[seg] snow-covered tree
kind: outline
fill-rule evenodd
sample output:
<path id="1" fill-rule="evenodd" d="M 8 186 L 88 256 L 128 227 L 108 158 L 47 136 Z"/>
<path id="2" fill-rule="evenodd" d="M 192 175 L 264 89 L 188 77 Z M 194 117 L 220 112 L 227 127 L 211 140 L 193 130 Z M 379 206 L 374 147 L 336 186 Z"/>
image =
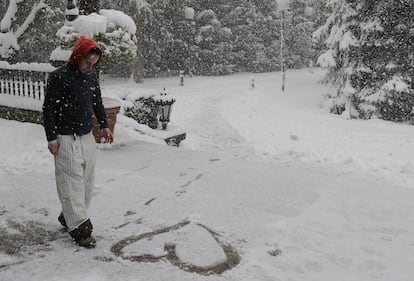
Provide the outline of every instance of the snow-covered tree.
<path id="1" fill-rule="evenodd" d="M 230 42 L 232 34 L 230 29 L 222 26 L 222 25 L 218 19 L 216 13 L 210 9 L 209 9 L 198 12 L 195 18 L 197 33 L 195 39 L 197 53 L 195 62 L 197 73 L 205 75 L 213 75 L 228 74 L 232 72 L 231 66 L 232 62 L 231 57 L 232 46 Z"/>
<path id="2" fill-rule="evenodd" d="M 8 59 L 15 53 L 20 50 L 21 46 L 20 44 L 25 33 L 28 29 L 33 27 L 33 23 L 35 19 L 41 11 L 50 8 L 43 0 L 31 0 L 27 1 L 19 0 L 10 0 L 8 2 L 7 9 L 1 19 L 0 26 L 0 58 L 4 59 Z"/>
<path id="3" fill-rule="evenodd" d="M 280 69 L 280 14 L 275 0 L 176 0 L 172 1 L 158 0 L 82 0 L 74 1 L 79 5 L 80 15 L 74 26 L 64 28 L 66 1 L 52 0 L 13 0 L 9 2 L 0 1 L 0 19 L 5 16 L 10 4 L 20 5 L 10 31 L 3 30 L 1 34 L 2 38 L 15 34 L 19 26 L 27 16 L 35 4 L 44 3 L 49 6 L 38 11 L 34 21 L 18 39 L 18 47 L 14 48 L 13 41 L 7 40 L 9 47 L 0 44 L 3 53 L 9 52 L 7 60 L 12 61 L 32 61 L 47 62 L 53 49 L 60 44 L 65 48 L 67 57 L 74 41 L 83 31 L 75 29 L 80 27 L 79 22 L 83 21 L 85 16 L 93 18 L 89 29 L 101 29 L 106 23 L 95 24 L 103 19 L 98 8 L 122 11 L 130 17 L 135 24 L 137 53 L 135 57 L 125 55 L 131 59 L 118 59 L 114 52 L 124 56 L 121 48 L 132 50 L 122 41 L 126 36 L 117 37 L 118 41 L 107 38 L 103 35 L 93 34 L 106 46 L 115 42 L 116 48 L 105 48 L 111 51 L 114 64 L 107 63 L 105 70 L 109 72 L 128 76 L 133 72 L 135 81 L 142 81 L 143 76 L 156 76 L 164 72 L 183 70 L 196 74 L 213 75 L 242 71 L 272 71 Z M 309 34 L 323 17 L 307 16 L 303 14 L 306 9 L 305 0 L 291 0 L 291 10 L 287 12 L 286 27 L 286 60 L 289 68 L 305 67 L 314 52 L 309 39 Z M 324 0 L 307 0 L 306 5 L 319 8 Z M 117 29 L 121 26 L 116 26 L 104 32 L 121 35 Z M 192 19 L 184 17 L 187 10 L 195 11 Z M 59 29 L 59 37 L 54 36 Z M 57 53 L 53 52 L 52 57 Z"/>
<path id="4" fill-rule="evenodd" d="M 105 1 L 101 1 L 101 7 L 107 9 L 113 9 L 120 10 L 124 12 L 133 19 L 137 28 L 135 36 L 137 40 L 136 44 L 137 48 L 137 54 L 135 58 L 132 62 L 125 64 L 118 63 L 110 66 L 111 72 L 120 74 L 126 72 L 129 74 L 132 70 L 132 75 L 135 82 L 142 83 L 145 75 L 145 59 L 148 58 L 148 61 L 152 61 L 152 57 L 149 55 L 153 50 L 147 44 L 146 32 L 150 27 L 152 16 L 151 4 L 144 0 L 130 0 L 126 1 L 116 0 L 107 0 Z"/>
<path id="5" fill-rule="evenodd" d="M 60 39 L 61 44 L 51 55 L 51 61 L 66 61 L 70 54 L 75 41 L 81 36 L 86 36 L 94 39 L 103 49 L 104 54 L 103 59 L 104 64 L 128 63 L 136 57 L 137 52 L 135 32 L 136 34 L 136 26 L 133 20 L 121 11 L 102 9 L 98 13 L 94 13 L 86 15 L 80 15 L 75 19 L 71 21 L 66 21 L 64 26 L 59 29 L 57 34 Z M 77 10 L 76 6 L 73 10 Z"/>
<path id="6" fill-rule="evenodd" d="M 286 41 L 287 57 L 286 59 L 287 67 L 292 68 L 300 68 L 308 66 L 313 61 L 317 59 L 317 50 L 313 48 L 312 34 L 316 29 L 316 24 L 313 20 L 312 14 L 307 14 L 307 11 L 310 7 L 306 0 L 291 0 L 286 27 Z"/>
<path id="7" fill-rule="evenodd" d="M 278 32 L 272 34 L 270 43 L 279 40 L 279 34 L 280 34 L 277 22 L 273 25 L 273 18 L 265 16 L 260 12 L 257 9 L 256 5 L 251 1 L 246 1 L 242 1 L 232 9 L 223 21 L 224 25 L 230 29 L 232 33 L 231 39 L 232 45 L 232 61 L 235 66 L 237 71 L 251 71 L 255 72 L 267 70 L 268 63 L 272 63 L 272 58 L 267 57 L 269 45 L 265 45 L 265 41 L 262 35 L 268 36 L 269 27 L 273 27 Z M 279 56 L 278 52 L 275 52 L 272 57 Z M 277 49 L 279 44 L 275 43 Z M 276 61 L 276 66 L 280 66 L 279 65 Z"/>
<path id="8" fill-rule="evenodd" d="M 162 0 L 156 0 L 153 4 L 153 10 L 157 16 L 154 18 L 163 17 L 161 24 L 157 23 L 157 24 L 160 29 L 161 33 L 158 35 L 152 31 L 153 35 L 159 38 L 160 47 L 162 48 L 161 57 L 161 69 L 167 70 L 188 70 L 189 44 L 190 37 L 189 34 L 191 31 L 187 21 L 185 18 L 185 9 L 186 5 L 185 0 L 177 0 L 166 3 Z"/>
<path id="9" fill-rule="evenodd" d="M 312 21 L 315 25 L 317 28 L 325 24 L 327 19 L 330 15 L 332 11 L 331 10 L 329 6 L 327 4 L 327 0 L 309 0 L 306 2 L 310 10 L 311 14 L 309 15 Z"/>
<path id="10" fill-rule="evenodd" d="M 142 41 L 142 48 L 145 76 L 156 76 L 166 72 L 182 70 L 196 74 L 213 75 L 242 71 L 251 71 L 258 72 L 280 70 L 280 14 L 275 0 L 210 0 L 206 1 L 196 0 L 177 0 L 173 1 L 157 0 L 135 0 L 123 1 L 117 0 L 111 1 L 105 0 L 101 2 L 102 7 L 122 10 L 133 18 L 136 23 L 140 20 L 144 22 Z M 306 7 L 303 0 L 292 0 L 293 7 L 289 14 L 286 26 L 287 61 L 289 66 L 295 68 L 307 66 L 311 58 L 316 59 L 316 52 L 312 49 L 311 34 L 317 25 L 315 16 L 305 16 Z M 137 18 L 133 2 L 146 2 L 146 10 Z M 194 19 L 185 18 L 185 11 L 190 9 L 194 10 Z M 317 6 L 313 2 L 321 3 L 325 0 L 307 0 L 306 5 Z M 296 6 L 295 1 L 301 4 Z"/>
<path id="11" fill-rule="evenodd" d="M 413 22 L 414 8 L 412 0 L 377 1 L 369 0 L 358 1 L 348 0 L 329 0 L 328 4 L 333 12 L 325 24 L 314 34 L 315 38 L 325 40 L 328 50 L 320 56 L 318 62 L 329 69 L 324 81 L 329 87 L 326 104 L 328 109 L 339 114 L 345 112 L 356 117 L 367 118 L 376 117 L 388 120 L 399 121 L 407 121 L 413 117 L 414 96 L 413 81 L 413 58 L 414 26 Z"/>

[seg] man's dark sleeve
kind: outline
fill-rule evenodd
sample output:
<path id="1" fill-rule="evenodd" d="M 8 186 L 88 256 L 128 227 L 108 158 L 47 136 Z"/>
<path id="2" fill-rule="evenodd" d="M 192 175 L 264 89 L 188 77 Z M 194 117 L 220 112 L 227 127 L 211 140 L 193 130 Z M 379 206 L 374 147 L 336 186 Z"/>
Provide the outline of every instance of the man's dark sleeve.
<path id="1" fill-rule="evenodd" d="M 57 116 L 58 104 L 60 101 L 60 95 L 61 95 L 59 87 L 59 81 L 58 76 L 53 73 L 51 73 L 48 78 L 44 102 L 42 109 L 43 109 L 43 118 L 44 126 L 47 138 L 48 141 L 52 141 L 57 139 L 56 129 L 57 127 L 57 122 L 56 118 Z"/>
<path id="2" fill-rule="evenodd" d="M 108 123 L 107 118 L 104 107 L 102 101 L 100 86 L 97 80 L 96 79 L 96 84 L 95 91 L 93 95 L 93 108 L 95 116 L 99 122 L 100 126 L 101 129 L 108 128 Z"/>

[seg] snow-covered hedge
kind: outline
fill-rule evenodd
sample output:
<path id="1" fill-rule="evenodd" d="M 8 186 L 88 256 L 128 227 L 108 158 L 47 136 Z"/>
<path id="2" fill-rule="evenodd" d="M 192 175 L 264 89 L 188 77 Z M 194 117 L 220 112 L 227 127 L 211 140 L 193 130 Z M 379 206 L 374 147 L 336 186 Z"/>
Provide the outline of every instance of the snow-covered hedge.
<path id="1" fill-rule="evenodd" d="M 144 97 L 140 97 L 134 101 L 128 106 L 124 106 L 124 115 L 131 118 L 135 120 L 141 124 L 148 125 L 150 128 L 155 129 L 158 127 L 158 108 L 155 103 L 154 99 L 151 97 L 146 98 Z"/>
<path id="2" fill-rule="evenodd" d="M 58 30 L 57 35 L 61 41 L 61 45 L 51 54 L 51 60 L 66 61 L 70 55 L 70 52 L 76 40 L 81 36 L 86 36 L 92 38 L 103 48 L 104 54 L 104 63 L 127 63 L 134 59 L 137 55 L 136 36 L 136 27 L 134 21 L 128 16 L 121 11 L 101 9 L 98 14 L 94 13 L 87 15 L 81 15 L 72 21 L 66 21 L 65 25 Z"/>

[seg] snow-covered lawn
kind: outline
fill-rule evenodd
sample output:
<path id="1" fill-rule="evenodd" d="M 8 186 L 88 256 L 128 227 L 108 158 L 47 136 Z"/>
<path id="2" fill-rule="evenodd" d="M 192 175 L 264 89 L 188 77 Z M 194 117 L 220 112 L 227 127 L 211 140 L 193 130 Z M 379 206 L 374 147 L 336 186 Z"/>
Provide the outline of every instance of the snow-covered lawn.
<path id="1" fill-rule="evenodd" d="M 73 280 L 109 281 L 122 280 L 209 280 L 282 281 L 381 280 L 410 281 L 414 275 L 414 214 L 411 210 L 414 200 L 414 130 L 412 126 L 375 120 L 351 120 L 324 112 L 319 107 L 324 88 L 317 83 L 323 72 L 315 70 L 288 71 L 287 92 L 280 92 L 280 73 L 244 74 L 222 77 L 202 77 L 186 78 L 184 87 L 179 86 L 178 78 L 148 79 L 142 86 L 119 80 L 106 79 L 103 83 L 104 95 L 122 97 L 165 88 L 176 97 L 170 127 L 185 130 L 187 137 L 179 148 L 166 146 L 159 139 L 140 133 L 129 119 L 119 116 L 115 134 L 115 145 L 99 145 L 95 196 L 90 211 L 99 245 L 90 251 L 73 245 L 68 235 L 62 232 L 56 219 L 60 211 L 54 183 L 53 160 L 47 151 L 43 127 L 0 119 L 0 281 L 45 280 L 50 281 Z M 254 78 L 255 88 L 250 87 Z"/>

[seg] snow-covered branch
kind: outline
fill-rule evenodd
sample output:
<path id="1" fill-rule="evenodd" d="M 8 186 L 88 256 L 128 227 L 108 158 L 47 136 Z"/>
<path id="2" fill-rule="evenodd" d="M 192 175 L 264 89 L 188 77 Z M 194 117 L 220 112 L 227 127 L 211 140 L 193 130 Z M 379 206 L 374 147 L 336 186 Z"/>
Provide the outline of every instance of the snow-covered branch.
<path id="1" fill-rule="evenodd" d="M 32 7 L 32 9 L 30 13 L 27 17 L 23 24 L 20 26 L 19 27 L 15 33 L 16 37 L 20 37 L 27 29 L 32 22 L 33 22 L 38 11 L 39 11 L 42 9 L 49 7 L 46 3 L 43 2 L 43 0 L 40 0 L 40 2 Z"/>
<path id="2" fill-rule="evenodd" d="M 19 50 L 18 38 L 27 30 L 29 26 L 34 20 L 37 13 L 42 9 L 49 7 L 43 0 L 41 0 L 36 4 L 32 7 L 31 11 L 24 21 L 21 25 L 17 27 L 16 32 L 11 29 L 12 22 L 16 15 L 17 9 L 17 5 L 25 0 L 10 0 L 8 9 L 4 17 L 1 22 L 0 27 L 0 31 L 3 33 L 0 33 L 0 58 L 7 58 L 11 56 L 13 52 Z"/>
<path id="3" fill-rule="evenodd" d="M 0 25 L 0 32 L 6 32 L 10 30 L 12 21 L 15 17 L 15 15 L 17 11 L 17 4 L 22 2 L 25 0 L 10 0 L 9 3 L 9 5 L 6 13 L 3 19 L 1 20 Z"/>

